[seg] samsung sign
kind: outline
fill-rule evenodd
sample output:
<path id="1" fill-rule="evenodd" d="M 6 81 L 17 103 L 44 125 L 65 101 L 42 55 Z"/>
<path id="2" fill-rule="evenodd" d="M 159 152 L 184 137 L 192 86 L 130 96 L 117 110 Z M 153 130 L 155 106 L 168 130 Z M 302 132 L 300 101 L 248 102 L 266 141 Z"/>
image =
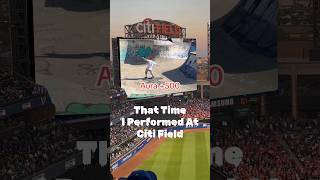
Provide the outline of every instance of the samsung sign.
<path id="1" fill-rule="evenodd" d="M 211 106 L 214 107 L 219 107 L 230 106 L 234 105 L 234 100 L 233 98 L 229 98 L 227 99 L 215 100 L 211 102 Z"/>

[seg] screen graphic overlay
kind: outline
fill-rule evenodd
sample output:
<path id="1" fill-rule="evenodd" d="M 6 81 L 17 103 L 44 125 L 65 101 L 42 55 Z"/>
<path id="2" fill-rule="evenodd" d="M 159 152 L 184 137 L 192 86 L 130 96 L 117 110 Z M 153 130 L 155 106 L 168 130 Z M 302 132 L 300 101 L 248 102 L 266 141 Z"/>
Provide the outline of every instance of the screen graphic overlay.
<path id="1" fill-rule="evenodd" d="M 108 112 L 108 100 L 106 97 L 108 83 L 97 84 L 99 77 L 107 65 L 108 67 L 107 51 L 109 51 L 108 42 L 108 29 L 107 24 L 108 10 L 107 12 L 108 2 L 103 0 L 91 1 L 74 0 L 68 1 L 38 0 L 33 1 L 34 17 L 35 58 L 35 66 L 36 82 L 46 87 L 56 107 L 57 114 L 103 114 Z"/>
<path id="2" fill-rule="evenodd" d="M 181 92 L 192 91 L 196 90 L 197 86 L 196 85 L 197 72 L 196 39 L 172 39 L 166 40 L 144 39 L 130 39 L 118 38 L 120 69 L 121 87 L 126 91 L 128 98 L 141 98 Z"/>

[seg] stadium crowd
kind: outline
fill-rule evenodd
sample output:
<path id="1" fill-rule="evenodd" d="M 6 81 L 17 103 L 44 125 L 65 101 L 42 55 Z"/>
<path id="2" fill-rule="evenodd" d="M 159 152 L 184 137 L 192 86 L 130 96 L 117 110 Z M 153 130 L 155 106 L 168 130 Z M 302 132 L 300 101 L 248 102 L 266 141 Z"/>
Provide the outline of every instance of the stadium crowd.
<path id="1" fill-rule="evenodd" d="M 188 99 L 185 101 L 182 100 L 178 98 L 170 98 L 169 103 L 170 106 L 181 108 L 186 108 L 186 114 L 180 114 L 179 116 L 182 118 L 198 118 L 199 120 L 204 119 L 209 119 L 210 117 L 210 100 L 208 99 L 204 99 L 196 98 Z"/>
<path id="2" fill-rule="evenodd" d="M 2 133 L 6 131 L 9 131 L 15 128 L 22 127 L 25 125 L 24 121 L 21 117 L 17 116 L 18 117 L 5 117 L 1 118 L 0 123 L 0 133 Z"/>
<path id="3" fill-rule="evenodd" d="M 141 140 L 142 139 L 137 138 L 136 133 L 138 129 L 138 127 L 134 126 L 120 126 L 122 125 L 116 123 L 111 125 L 110 134 L 110 144 L 113 151 L 111 154 L 111 162 L 115 161 L 119 158 L 124 155 L 137 145 Z M 131 101 L 121 100 L 123 101 L 112 101 L 112 105 L 111 120 L 120 117 L 129 113 L 134 110 L 133 109 L 134 105 Z"/>
<path id="4" fill-rule="evenodd" d="M 121 124 L 111 125 L 110 136 L 110 142 L 111 146 L 113 149 L 113 151 L 111 155 L 111 160 L 112 162 L 116 160 L 127 153 L 128 152 L 140 142 L 143 140 L 139 138 L 136 135 L 136 133 L 139 128 L 135 126 L 122 126 Z"/>
<path id="5" fill-rule="evenodd" d="M 138 129 L 138 127 L 136 126 L 121 126 L 120 124 L 116 124 L 111 126 L 110 135 L 110 142 L 111 146 L 115 146 L 120 144 L 130 138 L 134 136 L 135 136 L 136 132 Z"/>
<path id="6" fill-rule="evenodd" d="M 319 145 L 320 139 L 317 132 L 310 131 L 313 129 L 317 129 L 319 125 L 317 121 L 307 120 L 301 120 L 295 121 L 291 118 L 287 116 L 280 116 L 276 117 L 272 117 L 254 118 L 241 123 L 245 123 L 244 128 L 234 129 L 220 123 L 215 124 L 214 132 L 215 137 L 212 141 L 212 147 L 220 147 L 225 150 L 229 147 L 234 146 L 239 147 L 243 152 L 243 158 L 239 166 L 237 167 L 226 162 L 221 168 L 214 164 L 215 167 L 223 172 L 229 177 L 233 177 L 237 179 L 247 179 L 251 178 L 268 179 L 272 178 L 285 179 L 297 179 L 320 178 L 320 147 Z"/>
<path id="7" fill-rule="evenodd" d="M 38 95 L 42 93 L 45 91 L 41 92 L 40 90 L 40 86 L 37 85 L 26 79 L 23 79 L 13 75 L 8 71 L 6 70 L 0 70 L 0 106 L 4 106 L 5 105 L 10 104 Z"/>
<path id="8" fill-rule="evenodd" d="M 136 133 L 139 128 L 133 126 L 129 127 L 125 126 L 123 127 L 119 124 L 112 124 L 110 133 L 111 143 L 111 147 L 114 147 L 112 155 L 111 153 L 111 158 L 112 162 L 117 160 L 119 158 L 124 155 L 128 152 L 134 147 L 138 145 L 143 139 L 137 138 Z M 203 99 L 195 98 L 184 101 L 177 97 L 170 97 L 168 103 L 168 105 L 175 107 L 182 107 L 186 108 L 187 114 L 181 114 L 180 117 L 187 118 L 194 118 L 203 119 L 210 118 L 210 106 L 209 99 Z M 122 116 L 132 111 L 134 104 L 128 101 L 123 101 L 112 104 L 112 112 L 111 119 Z"/>
<path id="9" fill-rule="evenodd" d="M 128 101 L 123 101 L 116 103 L 112 103 L 112 108 L 111 119 L 113 119 L 124 115 L 132 111 L 133 111 L 134 104 Z"/>
<path id="10" fill-rule="evenodd" d="M 135 147 L 142 141 L 144 140 L 136 137 L 131 137 L 133 138 L 129 139 L 123 143 L 118 146 L 117 146 L 114 148 L 112 153 L 111 154 L 111 162 L 113 162 L 117 160 L 121 157 L 123 156 Z"/>
<path id="11" fill-rule="evenodd" d="M 0 141 L 0 160 L 0 179 L 5 180 L 19 180 L 23 177 L 26 177 L 46 167 L 55 162 L 59 161 L 75 152 L 75 137 L 77 132 L 61 126 L 57 123 L 53 122 L 37 126 L 26 123 L 24 128 L 15 129 L 14 133 L 7 137 L 2 137 Z"/>
<path id="12" fill-rule="evenodd" d="M 320 128 L 319 119 L 317 118 L 301 118 L 298 122 L 290 124 L 291 130 L 286 132 L 283 136 L 284 139 L 288 145 L 290 149 L 296 156 L 303 167 L 303 173 L 300 175 L 303 177 L 309 177 L 320 178 L 320 140 L 319 133 L 318 129 Z"/>

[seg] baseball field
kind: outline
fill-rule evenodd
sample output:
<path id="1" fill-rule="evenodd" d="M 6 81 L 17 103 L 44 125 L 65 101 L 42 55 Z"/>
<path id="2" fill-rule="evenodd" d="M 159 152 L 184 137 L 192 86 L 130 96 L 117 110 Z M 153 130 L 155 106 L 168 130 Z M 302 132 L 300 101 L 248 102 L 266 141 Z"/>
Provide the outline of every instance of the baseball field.
<path id="1" fill-rule="evenodd" d="M 210 148 L 209 143 L 210 134 L 208 130 L 207 132 L 196 132 L 186 133 L 183 139 L 167 139 L 164 143 L 160 145 L 159 149 L 148 159 L 140 166 L 136 169 L 150 170 L 156 173 L 159 180 L 210 180 L 209 164 L 210 156 L 209 152 Z"/>
<path id="2" fill-rule="evenodd" d="M 116 177 L 126 176 L 130 172 L 134 170 L 150 170 L 156 173 L 158 177 L 158 180 L 210 180 L 210 173 L 209 169 L 210 165 L 210 134 L 209 129 L 195 129 L 185 131 L 183 139 L 175 139 L 155 140 L 148 145 L 128 163 L 116 170 Z"/>

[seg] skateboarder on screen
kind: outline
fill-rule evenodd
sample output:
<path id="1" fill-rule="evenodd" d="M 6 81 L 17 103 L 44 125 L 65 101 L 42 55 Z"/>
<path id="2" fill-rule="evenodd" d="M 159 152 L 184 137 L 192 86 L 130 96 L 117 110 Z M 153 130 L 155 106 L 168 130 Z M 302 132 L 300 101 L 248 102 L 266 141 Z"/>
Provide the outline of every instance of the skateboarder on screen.
<path id="1" fill-rule="evenodd" d="M 147 58 L 141 57 L 147 62 L 147 66 L 145 72 L 145 79 L 149 78 L 148 77 L 148 72 L 152 75 L 151 79 L 155 78 L 154 77 L 153 73 L 152 72 L 153 66 L 158 63 L 156 63 L 156 62 L 150 59 L 145 59 Z"/>

